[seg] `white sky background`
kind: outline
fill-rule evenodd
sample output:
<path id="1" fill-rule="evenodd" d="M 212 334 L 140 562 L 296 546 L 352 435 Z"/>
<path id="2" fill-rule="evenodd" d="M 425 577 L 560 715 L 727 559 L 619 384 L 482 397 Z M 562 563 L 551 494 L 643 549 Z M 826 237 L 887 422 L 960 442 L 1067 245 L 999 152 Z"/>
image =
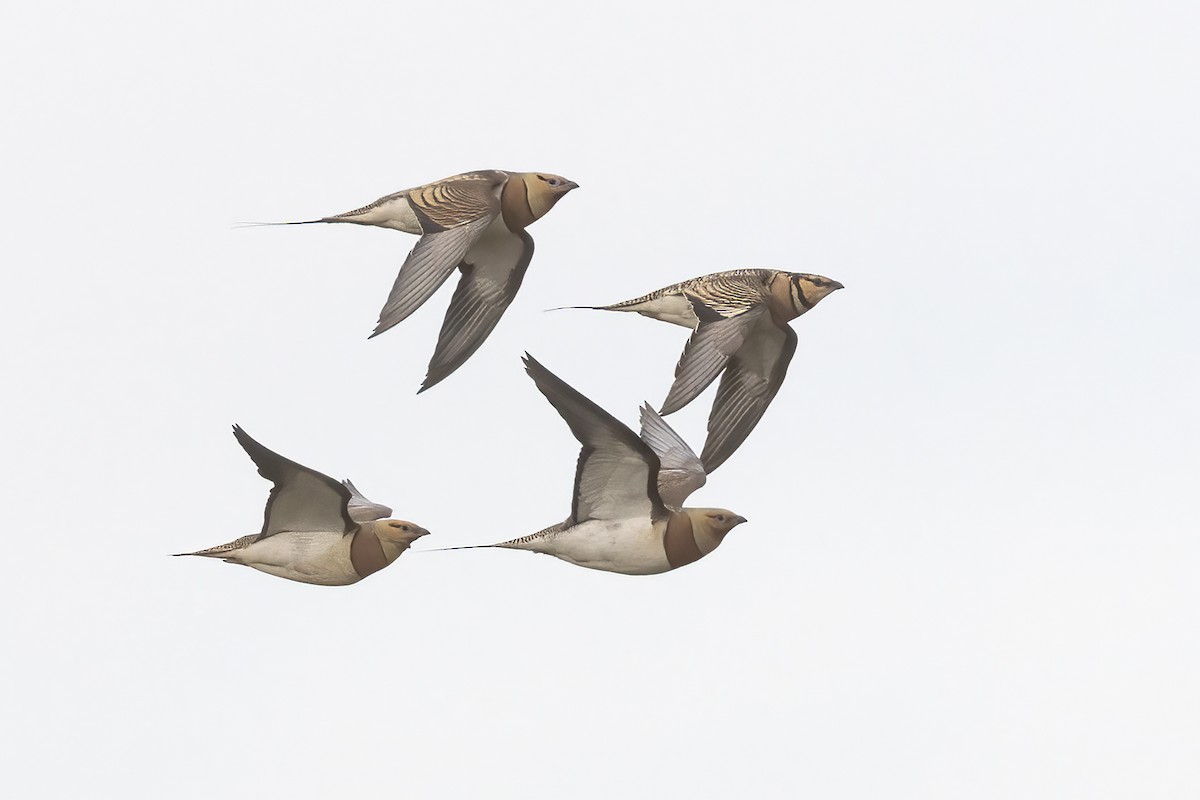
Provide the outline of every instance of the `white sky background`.
<path id="1" fill-rule="evenodd" d="M 6 497 L 0 788 L 7 796 L 214 796 L 1024 798 L 1189 797 L 1200 791 L 1200 591 L 1197 264 L 1199 14 L 1191 3 L 832 3 L 822 6 L 460 3 L 321 6 L 237 2 L 168 11 L 156 4 L 6 4 L 0 12 L 4 392 L 0 465 Z M 684 278 L 745 265 L 820 272 L 847 285 L 795 324 L 801 342 L 787 381 L 761 426 L 692 503 L 730 507 L 750 518 L 712 557 L 669 575 L 630 579 L 513 551 L 409 553 L 388 570 L 352 588 L 313 588 L 215 562 L 165 557 L 258 530 L 268 487 L 228 431 L 235 421 L 272 449 L 358 486 L 435 533 L 421 547 L 497 542 L 558 521 L 567 513 L 578 445 L 521 369 L 524 349 L 632 426 L 639 402 L 663 400 L 687 332 L 630 315 L 542 310 L 624 299 Z M 414 236 L 348 226 L 232 229 L 237 221 L 304 219 L 348 210 L 389 192 L 479 167 L 558 172 L 582 184 L 531 230 L 538 248 L 522 291 L 488 343 L 450 380 L 416 397 L 452 288 L 384 337 L 365 340 Z M 669 420 L 699 449 L 713 390 Z"/>

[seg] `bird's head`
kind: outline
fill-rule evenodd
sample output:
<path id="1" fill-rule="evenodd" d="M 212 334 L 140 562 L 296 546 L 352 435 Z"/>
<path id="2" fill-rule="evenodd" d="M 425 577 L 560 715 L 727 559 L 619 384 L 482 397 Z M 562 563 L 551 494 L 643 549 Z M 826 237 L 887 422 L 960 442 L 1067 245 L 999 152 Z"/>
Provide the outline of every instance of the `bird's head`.
<path id="1" fill-rule="evenodd" d="M 409 547 L 416 539 L 429 534 L 429 531 L 409 521 L 392 519 L 384 519 L 375 521 L 374 532 L 381 542 L 387 542 L 405 548 Z"/>
<path id="2" fill-rule="evenodd" d="M 505 221 L 511 229 L 523 228 L 545 215 L 564 196 L 573 189 L 578 188 L 578 184 L 561 176 L 545 173 L 531 173 L 516 173 L 509 179 L 502 196 L 502 204 Z"/>
<path id="3" fill-rule="evenodd" d="M 691 508 L 685 510 L 691 520 L 694 533 L 698 535 L 697 542 L 701 533 L 718 543 L 733 528 L 748 521 L 746 518 L 726 509 L 712 508 Z"/>
<path id="4" fill-rule="evenodd" d="M 805 273 L 789 273 L 792 304 L 797 316 L 814 307 L 822 299 L 834 291 L 844 288 L 843 284 L 839 282 L 820 275 Z"/>

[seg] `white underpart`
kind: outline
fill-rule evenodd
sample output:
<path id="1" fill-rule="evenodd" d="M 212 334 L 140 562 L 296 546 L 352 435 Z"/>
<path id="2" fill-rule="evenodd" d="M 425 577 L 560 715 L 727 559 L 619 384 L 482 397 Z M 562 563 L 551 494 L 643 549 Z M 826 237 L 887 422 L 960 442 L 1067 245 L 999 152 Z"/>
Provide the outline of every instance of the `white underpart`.
<path id="1" fill-rule="evenodd" d="M 632 311 L 662 321 L 692 329 L 698 325 L 698 319 L 695 314 L 690 300 L 682 294 L 665 296 L 638 304 L 626 307 L 620 310 Z"/>
<path id="2" fill-rule="evenodd" d="M 423 233 L 417 218 L 405 195 L 381 203 L 362 213 L 349 216 L 343 216 L 336 218 L 329 218 L 329 221 L 350 222 L 388 228 L 419 235 Z"/>
<path id="3" fill-rule="evenodd" d="M 654 524 L 648 519 L 627 519 L 623 520 L 589 520 L 561 532 L 519 545 L 507 545 L 515 549 L 525 549 L 548 554 L 582 567 L 633 575 L 657 574 L 671 569 L 662 542 L 664 523 Z"/>
<path id="4" fill-rule="evenodd" d="M 230 553 L 226 558 L 231 561 L 249 566 L 272 575 L 292 580 L 321 585 L 345 585 L 357 582 L 360 578 L 354 569 L 350 559 L 351 537 L 338 532 L 282 532 L 262 539 L 240 550 Z"/>

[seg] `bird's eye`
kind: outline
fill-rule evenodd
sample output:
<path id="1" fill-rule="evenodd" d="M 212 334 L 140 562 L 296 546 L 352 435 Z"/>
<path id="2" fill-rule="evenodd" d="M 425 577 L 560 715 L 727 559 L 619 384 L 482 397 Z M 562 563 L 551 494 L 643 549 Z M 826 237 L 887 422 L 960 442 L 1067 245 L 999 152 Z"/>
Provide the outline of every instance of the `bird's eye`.
<path id="1" fill-rule="evenodd" d="M 725 515 L 721 514 L 720 515 L 716 515 L 716 520 L 719 522 L 724 523 L 726 518 L 725 519 Z"/>
<path id="2" fill-rule="evenodd" d="M 561 183 L 558 179 L 552 178 L 547 180 L 548 184 L 553 187 L 557 186 Z"/>
<path id="3" fill-rule="evenodd" d="M 407 532 L 410 530 L 410 526 L 406 525 L 402 525 L 401 527 L 403 531 Z"/>

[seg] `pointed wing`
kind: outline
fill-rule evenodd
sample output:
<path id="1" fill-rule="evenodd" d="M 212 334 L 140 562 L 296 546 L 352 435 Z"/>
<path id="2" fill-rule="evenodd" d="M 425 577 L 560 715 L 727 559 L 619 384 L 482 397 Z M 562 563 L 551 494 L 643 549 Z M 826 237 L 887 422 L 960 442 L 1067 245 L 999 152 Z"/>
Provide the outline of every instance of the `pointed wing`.
<path id="1" fill-rule="evenodd" d="M 767 309 L 762 305 L 721 313 L 708 306 L 699 298 L 688 294 L 699 323 L 688 342 L 676 368 L 676 377 L 660 412 L 665 415 L 675 412 L 689 403 L 709 386 L 726 366 L 730 357 L 740 349 L 749 333 L 763 316 L 767 315 Z"/>
<path id="2" fill-rule="evenodd" d="M 266 537 L 283 531 L 348 533 L 358 527 L 350 516 L 347 508 L 351 495 L 350 490 L 331 478 L 283 457 L 261 445 L 238 426 L 234 426 L 234 434 L 238 441 L 258 467 L 259 474 L 274 484 L 267 502 L 261 536 Z"/>
<path id="3" fill-rule="evenodd" d="M 496 225 L 476 243 L 459 266 L 462 275 L 444 320 L 436 348 L 420 391 L 427 390 L 451 374 L 467 360 L 487 338 L 513 300 L 520 287 L 534 251 L 534 241 L 524 230 L 514 234 L 505 227 Z"/>
<path id="4" fill-rule="evenodd" d="M 757 424 L 781 386 L 797 345 L 797 336 L 790 326 L 776 322 L 768 315 L 761 319 L 740 350 L 731 358 L 723 376 L 708 420 L 708 434 L 701 457 L 706 472 L 712 473 L 742 444 Z"/>
<path id="5" fill-rule="evenodd" d="M 483 217 L 456 227 L 423 235 L 406 259 L 398 274 L 388 299 L 381 311 L 378 323 L 370 338 L 378 335 L 404 320 L 425 302 L 446 280 L 476 240 L 493 220 L 493 215 Z"/>
<path id="6" fill-rule="evenodd" d="M 361 494 L 349 479 L 344 479 L 341 484 L 349 490 L 351 496 L 348 505 L 348 511 L 352 519 L 358 523 L 362 523 L 390 517 L 393 512 L 391 508 L 381 504 L 374 503 Z"/>
<path id="7" fill-rule="evenodd" d="M 527 354 L 524 360 L 528 374 L 569 426 L 582 447 L 577 467 L 570 523 L 575 524 L 588 520 L 604 520 L 646 517 L 656 520 L 664 518 L 669 514 L 658 493 L 657 482 L 660 463 L 653 450 L 623 424 L 564 382 Z"/>
<path id="8" fill-rule="evenodd" d="M 658 490 L 665 504 L 674 508 L 681 508 L 691 494 L 706 483 L 706 475 L 703 464 L 690 447 L 649 404 L 644 404 L 641 410 L 641 429 L 640 438 L 649 445 L 659 458 L 661 465 L 658 477 Z"/>

